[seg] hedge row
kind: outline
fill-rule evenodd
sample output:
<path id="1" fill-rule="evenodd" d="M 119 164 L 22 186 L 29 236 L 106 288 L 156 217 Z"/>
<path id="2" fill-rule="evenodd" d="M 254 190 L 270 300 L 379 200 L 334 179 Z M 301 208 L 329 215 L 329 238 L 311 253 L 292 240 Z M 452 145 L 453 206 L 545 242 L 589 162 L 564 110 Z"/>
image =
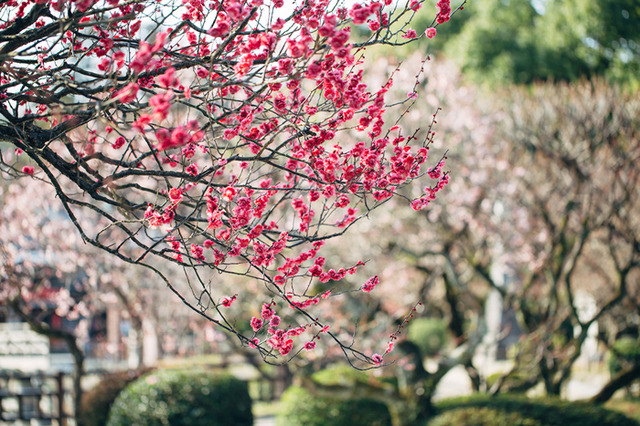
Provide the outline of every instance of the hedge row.
<path id="1" fill-rule="evenodd" d="M 83 399 L 83 415 L 79 420 L 84 426 L 146 426 L 166 425 L 177 426 L 225 426 L 229 425 L 250 426 L 254 423 L 247 383 L 228 375 L 224 375 L 201 369 L 192 370 L 160 370 L 149 373 L 137 379 L 134 373 L 117 373 L 106 376 L 96 387 L 87 393 Z"/>
<path id="2" fill-rule="evenodd" d="M 193 370 L 160 370 L 147 375 L 129 385 L 118 395 L 109 413 L 108 426 L 152 425 L 201 426 L 253 425 L 250 397 L 247 384 L 229 375 L 214 374 L 205 370 L 195 369 Z"/>
<path id="3" fill-rule="evenodd" d="M 385 404 L 374 400 L 366 399 L 359 399 L 354 394 L 354 399 L 347 400 L 314 395 L 306 389 L 296 386 L 291 386 L 284 393 L 281 400 L 281 411 L 277 417 L 277 426 L 390 426 L 392 422 L 390 412 Z"/>
<path id="4" fill-rule="evenodd" d="M 231 376 L 197 369 L 193 370 L 161 370 L 150 373 L 132 382 L 121 391 L 109 409 L 115 394 L 135 377 L 124 373 L 109 376 L 102 384 L 89 393 L 83 407 L 86 413 L 93 413 L 95 420 L 87 425 L 104 425 L 107 410 L 109 413 L 107 426 L 151 425 L 202 426 L 235 425 L 253 425 L 253 418 L 247 384 Z M 450 399 L 437 403 L 435 416 L 423 421 L 425 426 L 466 425 L 503 426 L 607 426 L 640 426 L 637 422 L 619 413 L 605 409 L 598 405 L 552 399 L 529 399 L 517 396 L 498 396 L 475 395 L 468 397 Z M 354 396 L 350 399 L 320 396 L 293 385 L 283 395 L 277 422 L 279 426 L 385 426 L 393 424 L 388 407 L 381 401 Z M 338 368 L 315 374 L 315 382 L 326 386 L 347 385 L 367 381 L 367 375 L 353 370 L 347 371 Z M 98 398 L 102 390 L 104 398 Z"/>
<path id="5" fill-rule="evenodd" d="M 547 398 L 543 399 L 529 399 L 517 396 L 506 396 L 491 397 L 484 395 L 475 395 L 470 397 L 456 398 L 444 401 L 437 405 L 438 414 L 424 424 L 430 426 L 455 425 L 466 425 L 473 426 L 477 425 L 496 426 L 508 425 L 545 426 L 640 426 L 637 422 L 620 413 L 609 410 L 595 404 L 591 404 Z"/>

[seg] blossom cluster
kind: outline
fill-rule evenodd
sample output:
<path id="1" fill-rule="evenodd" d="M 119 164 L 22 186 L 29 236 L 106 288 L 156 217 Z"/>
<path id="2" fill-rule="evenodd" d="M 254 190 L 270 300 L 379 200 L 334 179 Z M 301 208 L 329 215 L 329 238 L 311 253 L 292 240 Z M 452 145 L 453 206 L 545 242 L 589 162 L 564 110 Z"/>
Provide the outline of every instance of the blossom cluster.
<path id="1" fill-rule="evenodd" d="M 366 1 L 346 7 L 334 6 L 330 0 L 308 0 L 295 7 L 287 19 L 282 16 L 284 1 L 184 0 L 168 6 L 145 1 L 131 3 L 118 0 L 51 1 L 51 9 L 34 19 L 33 28 L 75 28 L 36 43 L 39 63 L 33 72 L 44 98 L 38 106 L 29 105 L 42 94 L 33 90 L 34 84 L 8 84 L 12 75 L 24 75 L 24 69 L 2 73 L 4 91 L 1 105 L 46 122 L 49 129 L 71 129 L 77 132 L 63 142 L 54 142 L 43 152 L 64 174 L 98 202 L 93 206 L 126 235 L 125 241 L 142 250 L 134 262 L 142 262 L 149 254 L 191 268 L 204 268 L 237 274 L 241 264 L 248 278 L 264 283 L 264 298 L 284 304 L 301 325 L 280 328 L 274 305 L 261 299 L 262 309 L 248 321 L 255 335 L 244 342 L 287 356 L 298 343 L 304 350 L 314 350 L 318 336 L 327 333 L 326 324 L 309 314 L 335 293 L 313 291 L 313 283 L 372 292 L 379 283 L 377 275 L 359 284 L 351 283 L 363 262 L 350 266 L 330 265 L 320 253 L 325 240 L 342 234 L 348 227 L 425 174 L 438 181 L 410 205 L 416 210 L 425 207 L 448 182 L 449 174 L 442 171 L 444 160 L 425 172 L 431 140 L 406 136 L 401 126 L 390 126 L 388 94 L 394 84 L 393 77 L 377 88 L 366 84 L 364 48 L 381 40 L 384 31 L 419 9 L 422 2 L 415 0 L 403 8 L 389 8 L 391 1 Z M 232 304 L 245 298 L 241 291 L 230 297 L 202 282 L 216 320 L 224 325 Z M 29 2 L 23 2 L 2 24 L 6 28 L 26 20 Z M 372 34 L 367 43 L 352 42 L 352 25 L 366 25 Z M 449 1 L 439 1 L 438 23 L 447 22 L 451 12 Z M 39 156 L 39 142 L 18 141 L 17 148 Z M 117 253 L 126 243 L 101 242 L 98 236 L 94 242 Z M 144 22 L 166 22 L 147 35 Z M 61 99 L 71 93 L 79 95 L 80 106 Z M 78 57 L 81 71 L 66 67 Z M 22 174 L 33 175 L 34 166 L 23 166 Z M 415 31 L 402 28 L 407 38 L 416 38 Z M 29 51 L 17 51 L 16 58 L 29 57 Z M 193 307 L 202 313 L 200 299 Z M 7 67 L 19 67 L 19 60 Z M 63 70 L 52 76 L 51 69 Z M 84 78 L 76 83 L 76 73 Z"/>

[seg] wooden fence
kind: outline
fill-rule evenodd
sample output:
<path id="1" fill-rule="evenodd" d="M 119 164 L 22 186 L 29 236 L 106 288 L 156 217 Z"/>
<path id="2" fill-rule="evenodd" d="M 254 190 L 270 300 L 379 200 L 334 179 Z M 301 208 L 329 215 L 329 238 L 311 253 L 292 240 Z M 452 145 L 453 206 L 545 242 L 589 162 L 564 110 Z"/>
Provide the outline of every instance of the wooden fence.
<path id="1" fill-rule="evenodd" d="M 72 417 L 65 412 L 64 406 L 65 394 L 71 392 L 64 387 L 64 373 L 49 374 L 40 372 L 30 373 L 11 371 L 0 371 L 0 424 L 32 424 L 49 425 L 56 424 L 60 426 L 66 425 L 67 419 Z"/>

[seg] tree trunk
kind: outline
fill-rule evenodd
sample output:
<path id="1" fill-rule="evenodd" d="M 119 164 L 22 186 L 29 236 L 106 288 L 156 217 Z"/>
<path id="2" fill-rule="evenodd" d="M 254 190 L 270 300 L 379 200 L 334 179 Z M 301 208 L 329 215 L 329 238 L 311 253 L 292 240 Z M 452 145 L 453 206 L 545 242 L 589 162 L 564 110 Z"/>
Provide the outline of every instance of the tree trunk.
<path id="1" fill-rule="evenodd" d="M 640 378 L 640 363 L 630 369 L 622 371 L 614 377 L 593 397 L 589 401 L 593 403 L 604 403 L 610 399 L 616 391 L 631 384 L 636 379 Z"/>
<path id="2" fill-rule="evenodd" d="M 144 324 L 142 320 L 137 316 L 131 315 L 132 325 L 136 332 L 136 341 L 135 346 L 136 354 L 138 358 L 138 364 L 137 369 L 141 369 L 145 367 L 145 363 L 144 358 L 145 358 L 144 349 L 144 335 L 145 337 L 144 328 Z"/>
<path id="3" fill-rule="evenodd" d="M 37 320 L 21 309 L 21 303 L 17 300 L 11 300 L 9 303 L 11 307 L 18 315 L 22 320 L 29 324 L 32 330 L 42 335 L 52 338 L 56 338 L 64 340 L 67 347 L 74 360 L 73 385 L 74 401 L 73 414 L 77 422 L 80 417 L 82 393 L 81 381 L 84 374 L 84 366 L 85 354 L 78 345 L 75 335 L 71 332 L 63 330 L 53 329 L 46 323 Z M 82 426 L 79 422 L 77 426 Z"/>
<path id="4" fill-rule="evenodd" d="M 82 378 L 84 375 L 84 365 L 85 357 L 83 352 L 78 345 L 74 336 L 70 335 L 64 339 L 74 360 L 74 371 L 72 376 L 73 382 L 74 408 L 74 417 L 78 426 L 83 426 L 81 412 L 82 409 L 81 404 L 83 392 L 82 385 Z"/>
<path id="5" fill-rule="evenodd" d="M 546 394 L 549 396 L 559 396 L 561 388 L 562 382 L 555 379 L 555 377 L 557 370 L 555 364 L 551 368 L 547 367 L 546 362 L 547 360 L 544 356 L 539 363 L 540 371 L 545 387 Z"/>
<path id="6" fill-rule="evenodd" d="M 293 374 L 287 364 L 276 365 L 276 374 L 274 382 L 273 395 L 274 398 L 279 398 L 282 394 L 293 382 Z"/>

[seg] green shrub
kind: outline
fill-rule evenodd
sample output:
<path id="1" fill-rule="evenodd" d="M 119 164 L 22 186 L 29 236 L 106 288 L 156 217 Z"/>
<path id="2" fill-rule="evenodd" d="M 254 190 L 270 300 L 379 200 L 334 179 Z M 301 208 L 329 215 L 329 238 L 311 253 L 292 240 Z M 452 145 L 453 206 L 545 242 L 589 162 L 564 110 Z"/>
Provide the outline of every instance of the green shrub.
<path id="1" fill-rule="evenodd" d="M 458 398 L 442 401 L 436 407 L 438 414 L 427 421 L 426 425 L 442 425 L 447 424 L 501 426 L 505 425 L 550 426 L 603 426 L 607 425 L 624 426 L 638 426 L 638 423 L 622 414 L 603 408 L 598 405 L 552 399 L 527 399 L 522 397 L 506 396 L 491 397 L 484 395 L 476 395 L 469 397 Z M 477 416 L 483 418 L 482 422 L 475 423 L 471 420 L 468 424 L 465 419 L 472 419 Z"/>
<path id="2" fill-rule="evenodd" d="M 612 375 L 614 375 L 624 369 L 640 363 L 640 342 L 636 339 L 629 337 L 624 337 L 617 340 L 613 345 L 610 351 L 609 364 L 609 369 Z"/>
<path id="3" fill-rule="evenodd" d="M 133 370 L 110 373 L 102 377 L 99 383 L 90 390 L 82 395 L 81 408 L 79 419 L 79 423 L 85 426 L 103 426 L 106 424 L 109 411 L 114 401 L 118 395 L 127 385 L 141 376 L 143 372 Z"/>
<path id="4" fill-rule="evenodd" d="M 281 409 L 276 422 L 280 426 L 384 426 L 392 424 L 391 416 L 387 407 L 384 403 L 368 399 L 352 399 L 344 400 L 335 398 L 321 397 L 312 394 L 307 390 L 297 386 L 292 386 L 284 392 L 281 401 Z"/>
<path id="5" fill-rule="evenodd" d="M 622 399 L 615 398 L 617 399 L 611 399 L 605 403 L 605 407 L 611 410 L 622 413 L 628 417 L 633 419 L 640 424 L 640 399 L 636 398 Z"/>
<path id="6" fill-rule="evenodd" d="M 408 335 L 408 339 L 417 345 L 420 349 L 423 356 L 433 356 L 439 353 L 445 346 L 447 342 L 447 326 L 444 320 L 429 318 L 416 318 L 409 324 Z"/>
<path id="7" fill-rule="evenodd" d="M 323 386 L 354 386 L 358 383 L 365 384 L 371 384 L 376 383 L 376 379 L 370 376 L 364 371 L 357 370 L 350 366 L 342 364 L 338 364 L 326 369 L 313 373 L 312 378 L 313 382 Z"/>
<path id="8" fill-rule="evenodd" d="M 453 425 L 476 426 L 542 426 L 544 424 L 530 418 L 524 418 L 517 412 L 506 412 L 484 407 L 466 407 L 462 408 L 458 408 L 447 411 L 433 418 L 428 424 L 430 426 L 449 426 Z"/>
<path id="9" fill-rule="evenodd" d="M 154 425 L 188 426 L 207 426 L 252 425 L 253 418 L 247 384 L 231 376 L 216 374 L 200 369 L 194 370 L 161 370 L 147 375 L 130 384 L 118 396 L 109 414 L 108 426 Z"/>

